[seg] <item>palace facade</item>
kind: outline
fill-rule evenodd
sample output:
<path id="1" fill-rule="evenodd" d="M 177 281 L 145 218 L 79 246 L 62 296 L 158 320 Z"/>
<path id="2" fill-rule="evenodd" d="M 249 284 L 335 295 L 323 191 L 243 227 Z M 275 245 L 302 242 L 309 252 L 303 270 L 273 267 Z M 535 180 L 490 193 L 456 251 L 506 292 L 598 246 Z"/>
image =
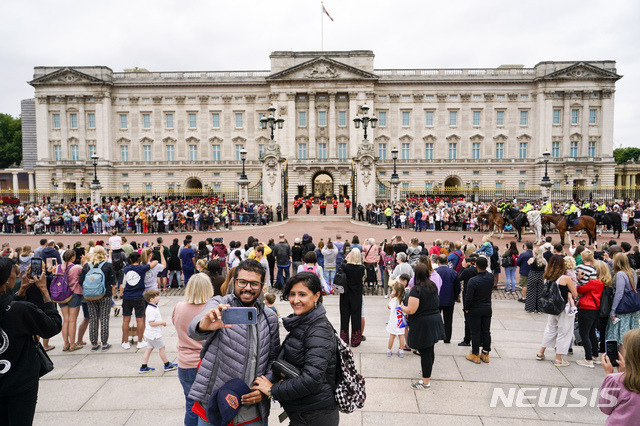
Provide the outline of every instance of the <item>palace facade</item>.
<path id="1" fill-rule="evenodd" d="M 246 172 L 251 186 L 262 185 L 264 167 L 261 157 L 270 140 L 270 129 L 260 129 L 260 120 L 272 105 L 284 120 L 283 129 L 275 131 L 275 140 L 286 163 L 288 199 L 297 194 L 351 194 L 353 161 L 363 140 L 363 130 L 355 128 L 353 120 L 365 103 L 379 120 L 375 129 L 368 128 L 368 141 L 373 150 L 375 183 L 378 198 L 388 186 L 393 169 L 392 148 L 398 149 L 397 170 L 402 192 L 422 192 L 451 188 L 472 189 L 478 187 L 496 189 L 538 187 L 546 169 L 542 153 L 549 150 L 548 174 L 555 186 L 586 187 L 593 185 L 614 185 L 613 135 L 615 82 L 619 79 L 614 61 L 545 61 L 530 69 L 511 64 L 489 69 L 375 69 L 373 51 L 277 52 L 270 54 L 271 70 L 254 71 L 187 71 L 152 72 L 139 68 L 116 73 L 106 66 L 36 67 L 31 84 L 35 90 L 35 133 L 32 165 L 37 189 L 79 191 L 93 181 L 92 153 L 98 156 L 97 174 L 104 192 L 161 194 L 166 192 L 204 190 L 217 193 L 236 192 L 242 170 L 241 149 L 247 149 Z"/>

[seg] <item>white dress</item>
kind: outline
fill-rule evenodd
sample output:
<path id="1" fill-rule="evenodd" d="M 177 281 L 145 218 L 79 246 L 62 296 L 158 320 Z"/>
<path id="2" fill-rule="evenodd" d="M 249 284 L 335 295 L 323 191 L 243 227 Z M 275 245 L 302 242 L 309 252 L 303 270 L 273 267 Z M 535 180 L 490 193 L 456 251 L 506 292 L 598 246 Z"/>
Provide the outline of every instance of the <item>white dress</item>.
<path id="1" fill-rule="evenodd" d="M 388 302 L 388 307 L 390 308 L 389 313 L 389 320 L 386 327 L 387 332 L 393 335 L 404 335 L 404 328 L 398 328 L 397 324 L 398 324 L 396 312 L 395 308 L 399 306 L 398 298 L 394 297 Z"/>

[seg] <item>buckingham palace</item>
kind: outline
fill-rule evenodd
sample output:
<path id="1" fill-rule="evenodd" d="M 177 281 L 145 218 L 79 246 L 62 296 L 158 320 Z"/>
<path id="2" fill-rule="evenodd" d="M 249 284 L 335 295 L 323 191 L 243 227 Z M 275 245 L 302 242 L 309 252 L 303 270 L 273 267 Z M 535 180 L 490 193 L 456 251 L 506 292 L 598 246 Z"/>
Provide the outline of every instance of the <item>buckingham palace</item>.
<path id="1" fill-rule="evenodd" d="M 357 190 L 361 203 L 383 198 L 396 177 L 395 189 L 403 194 L 488 188 L 499 191 L 538 188 L 546 168 L 553 187 L 585 188 L 614 185 L 613 135 L 615 82 L 619 79 L 614 61 L 542 61 L 530 69 L 520 65 L 502 65 L 495 68 L 375 69 L 373 51 L 359 51 L 271 52 L 269 70 L 206 71 L 155 71 L 139 68 L 116 72 L 105 66 L 36 67 L 30 84 L 35 88 L 34 101 L 23 101 L 23 114 L 35 116 L 33 138 L 26 138 L 24 168 L 30 172 L 30 184 L 41 190 L 81 193 L 97 175 L 105 193 L 123 194 L 212 193 L 237 193 L 240 179 L 246 177 L 249 188 L 257 188 L 274 203 L 282 197 L 313 194 L 349 195 Z M 363 125 L 356 129 L 354 119 Z"/>

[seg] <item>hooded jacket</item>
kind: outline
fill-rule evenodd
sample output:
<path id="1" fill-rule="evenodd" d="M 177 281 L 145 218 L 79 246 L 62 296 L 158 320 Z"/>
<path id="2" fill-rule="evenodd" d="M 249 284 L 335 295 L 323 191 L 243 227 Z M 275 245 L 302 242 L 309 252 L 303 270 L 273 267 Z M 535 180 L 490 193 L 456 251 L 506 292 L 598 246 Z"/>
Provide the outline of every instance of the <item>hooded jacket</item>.
<path id="1" fill-rule="evenodd" d="M 312 251 L 314 251 L 316 247 L 312 240 L 311 236 L 307 234 L 304 234 L 303 236 L 301 245 L 302 249 L 302 259 L 304 262 L 304 256 L 307 252 Z"/>
<path id="2" fill-rule="evenodd" d="M 226 296 L 216 296 L 209 300 L 200 314 L 193 319 L 188 328 L 188 336 L 198 341 L 205 340 L 201 354 L 201 363 L 189 394 L 190 398 L 205 407 L 212 393 L 232 379 L 239 378 L 246 381 L 253 381 L 257 376 L 265 375 L 270 381 L 274 381 L 271 366 L 279 351 L 280 347 L 278 318 L 271 309 L 264 309 L 264 304 L 256 300 L 255 306 L 258 311 L 257 336 L 257 359 L 255 372 L 248 371 L 249 366 L 248 351 L 255 344 L 248 325 L 235 324 L 232 328 L 226 328 L 215 331 L 198 332 L 197 327 L 205 312 L 222 303 L 237 307 L 243 306 L 234 293 Z M 265 397 L 259 404 L 258 410 L 263 419 L 268 419 L 271 402 Z"/>
<path id="3" fill-rule="evenodd" d="M 300 376 L 274 383 L 271 390 L 273 398 L 281 403 L 286 412 L 297 412 L 330 409 L 336 408 L 334 392 L 337 360 L 337 338 L 334 330 L 326 315 L 326 310 L 321 303 L 315 308 L 303 315 L 297 316 L 293 314 L 283 319 L 283 325 L 289 333 L 282 346 L 281 358 L 298 368 L 301 372 Z"/>

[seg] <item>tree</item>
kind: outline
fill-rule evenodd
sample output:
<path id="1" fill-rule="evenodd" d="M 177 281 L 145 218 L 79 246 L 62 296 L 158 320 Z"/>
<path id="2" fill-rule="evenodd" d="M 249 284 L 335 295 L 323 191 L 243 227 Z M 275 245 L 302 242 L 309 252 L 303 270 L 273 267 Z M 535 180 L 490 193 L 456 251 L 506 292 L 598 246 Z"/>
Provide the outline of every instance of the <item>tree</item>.
<path id="1" fill-rule="evenodd" d="M 625 148 L 620 148 L 614 149 L 613 154 L 615 160 L 617 164 L 623 164 L 631 160 L 637 160 L 640 156 L 640 148 L 630 147 Z"/>
<path id="2" fill-rule="evenodd" d="M 0 169 L 8 167 L 13 164 L 19 165 L 22 160 L 22 141 L 21 118 L 15 118 L 8 114 L 4 114 L 0 113 Z"/>

